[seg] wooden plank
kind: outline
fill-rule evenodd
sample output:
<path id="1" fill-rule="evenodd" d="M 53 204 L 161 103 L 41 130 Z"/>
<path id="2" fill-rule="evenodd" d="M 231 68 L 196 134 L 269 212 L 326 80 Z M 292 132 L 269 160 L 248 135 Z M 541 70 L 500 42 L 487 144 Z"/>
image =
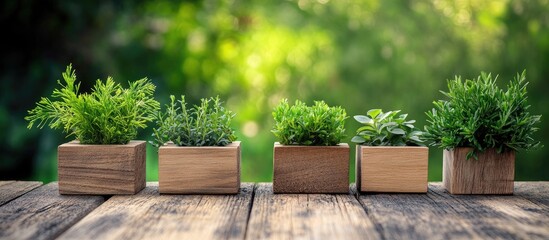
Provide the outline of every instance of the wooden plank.
<path id="1" fill-rule="evenodd" d="M 386 239 L 438 239 L 459 238 L 466 239 L 479 238 L 478 234 L 471 230 L 471 226 L 460 218 L 458 214 L 453 211 L 452 206 L 445 203 L 447 196 L 434 194 L 429 190 L 428 194 L 375 194 L 359 195 L 358 198 L 374 223 L 380 234 Z"/>
<path id="2" fill-rule="evenodd" d="M 276 193 L 348 193 L 349 187 L 349 157 L 350 149 L 347 143 L 342 143 L 336 146 L 309 146 L 283 145 L 276 143 L 274 144 L 273 179 L 273 191 Z"/>
<path id="3" fill-rule="evenodd" d="M 460 147 L 452 150 L 443 150 L 443 182 L 446 189 L 453 194 L 512 194 L 514 189 L 515 155 L 515 151 L 509 151 L 499 154 L 495 148 L 488 149 L 481 153 L 477 154 L 478 160 L 472 159 L 467 159 L 467 154 L 473 150 L 473 148 Z"/>
<path id="4" fill-rule="evenodd" d="M 549 239 L 549 211 L 547 207 L 541 206 L 519 196 L 460 195 L 450 195 L 444 188 L 442 183 L 430 183 L 428 194 L 378 194 L 362 195 L 358 197 L 384 238 L 391 239 L 445 239 L 449 238 L 510 239 Z"/>
<path id="5" fill-rule="evenodd" d="M 542 204 L 549 208 L 549 182 L 515 182 L 515 190 L 514 194 L 517 196 L 520 196 L 538 204 Z"/>
<path id="6" fill-rule="evenodd" d="M 147 187 L 137 195 L 129 196 L 114 196 L 62 235 L 59 239 L 218 239 L 222 238 L 235 239 L 242 239 L 245 233 L 246 225 L 253 195 L 253 184 L 244 183 L 238 195 L 159 195 L 158 188 L 158 183 L 148 183 Z"/>
<path id="7" fill-rule="evenodd" d="M 446 194 L 449 198 L 446 203 L 452 205 L 454 211 L 458 212 L 463 219 L 465 219 L 482 238 L 523 239 L 549 239 L 549 208 L 543 205 L 536 204 L 520 196 L 514 196 L 480 195 L 476 196 L 466 195 L 448 195 L 441 183 L 431 184 L 431 189 L 433 193 L 441 195 Z"/>
<path id="8" fill-rule="evenodd" d="M 68 196 L 58 195 L 58 183 L 51 183 L 35 189 L 16 199 L 0 207 L 0 239 L 53 239 L 65 230 L 90 212 L 104 201 L 104 198 L 100 196 Z"/>
<path id="9" fill-rule="evenodd" d="M 354 196 L 349 194 L 340 194 L 336 195 L 326 194 L 273 194 L 271 183 L 260 183 L 256 188 L 253 207 L 247 229 L 246 239 L 299 239 L 303 238 L 318 239 L 380 239 L 373 224 L 360 204 Z"/>
<path id="10" fill-rule="evenodd" d="M 423 193 L 427 192 L 428 168 L 428 148 L 416 146 L 363 146 L 357 145 L 357 159 L 356 163 L 358 188 L 360 191 L 377 192 L 410 192 Z"/>
<path id="11" fill-rule="evenodd" d="M 240 141 L 236 141 L 226 146 L 183 147 L 178 146 L 172 143 L 165 146 L 161 146 L 158 153 L 159 169 L 159 189 L 160 193 L 180 194 L 238 194 L 240 186 Z"/>
<path id="12" fill-rule="evenodd" d="M 36 188 L 42 185 L 42 182 L 28 181 L 0 181 L 0 206 Z"/>
<path id="13" fill-rule="evenodd" d="M 79 144 L 77 140 L 58 146 L 58 166 L 59 188 L 61 194 L 82 194 L 101 195 L 124 194 L 135 194 L 145 187 L 145 177 L 146 141 L 131 141 L 127 144 L 105 145 L 97 145 Z"/>

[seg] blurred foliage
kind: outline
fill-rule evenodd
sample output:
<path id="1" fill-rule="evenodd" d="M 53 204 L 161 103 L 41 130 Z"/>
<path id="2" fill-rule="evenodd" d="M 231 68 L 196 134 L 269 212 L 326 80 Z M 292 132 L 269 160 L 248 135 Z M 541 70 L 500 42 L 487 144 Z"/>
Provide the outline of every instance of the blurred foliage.
<path id="1" fill-rule="evenodd" d="M 418 120 L 416 126 L 421 128 L 426 122 L 425 112 L 432 108 L 432 101 L 442 98 L 438 90 L 445 90 L 446 80 L 457 74 L 469 79 L 483 71 L 500 73 L 502 79 L 509 79 L 524 68 L 528 73 L 531 113 L 549 116 L 549 98 L 546 93 L 549 83 L 549 0 L 518 0 L 512 1 L 489 0 L 481 1 L 448 0 L 416 1 L 344 0 L 252 1 L 230 0 L 182 1 L 63 1 L 59 0 L 25 1 L 6 0 L 0 3 L 0 22 L 5 38 L 1 47 L 2 57 L 0 68 L 0 127 L 2 155 L 0 173 L 1 179 L 35 179 L 48 182 L 56 179 L 56 146 L 67 141 L 60 132 L 28 130 L 23 118 L 41 96 L 46 96 L 53 90 L 58 75 L 68 63 L 73 63 L 81 79 L 90 80 L 82 83 L 81 90 L 89 91 L 95 77 L 104 78 L 109 75 L 122 82 L 147 76 L 157 85 L 156 99 L 169 99 L 169 95 L 185 95 L 189 103 L 198 104 L 200 98 L 219 95 L 236 114 L 233 124 L 239 139 L 243 140 L 242 181 L 270 181 L 272 177 L 272 150 L 275 139 L 270 132 L 273 122 L 270 114 L 274 106 L 283 98 L 303 100 L 309 104 L 314 100 L 324 100 L 330 105 L 343 106 L 351 117 L 373 108 L 400 109 Z M 545 149 L 528 152 L 519 152 L 516 163 L 516 180 L 549 180 L 549 150 Z M 441 180 L 442 151 L 433 148 L 430 152 L 429 181 Z M 157 161 L 155 149 L 149 145 L 147 160 L 147 181 L 157 180 Z M 549 138 L 549 128 L 542 117 L 541 129 L 535 137 L 545 143 Z M 360 124 L 348 119 L 346 129 L 357 129 Z M 150 126 L 138 138 L 150 140 L 151 130 Z M 354 135 L 349 131 L 346 143 Z"/>

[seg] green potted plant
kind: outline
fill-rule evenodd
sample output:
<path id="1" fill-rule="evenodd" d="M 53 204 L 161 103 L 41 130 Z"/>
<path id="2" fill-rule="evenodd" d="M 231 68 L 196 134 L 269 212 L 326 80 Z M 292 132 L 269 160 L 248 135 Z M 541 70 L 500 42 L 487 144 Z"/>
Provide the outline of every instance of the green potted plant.
<path id="1" fill-rule="evenodd" d="M 349 189 L 349 145 L 341 142 L 345 135 L 344 121 L 347 117 L 345 110 L 340 107 L 330 107 L 322 101 L 315 102 L 313 106 L 309 106 L 298 100 L 291 107 L 285 98 L 273 111 L 275 125 L 272 131 L 278 140 L 274 145 L 273 178 L 273 193 L 347 193 Z"/>
<path id="2" fill-rule="evenodd" d="M 92 194 L 96 195 L 119 194 L 135 194 L 145 187 L 145 173 L 146 141 L 133 141 L 139 128 L 145 128 L 160 104 L 152 98 L 156 87 L 146 78 L 129 83 L 129 88 L 124 88 L 110 77 L 104 82 L 97 80 L 91 93 L 79 93 L 80 84 L 76 82 L 76 76 L 70 64 L 63 74 L 63 82 L 59 81 L 60 89 L 55 89 L 50 98 L 42 98 L 25 119 L 29 121 L 29 130 L 35 124 L 40 128 L 48 124 L 52 129 L 61 129 L 70 136 L 76 137 L 74 141 L 63 144 L 58 147 L 58 170 L 59 192 L 63 194 Z"/>
<path id="3" fill-rule="evenodd" d="M 231 126 L 231 121 L 234 116 L 232 112 L 224 108 L 219 98 L 201 99 L 201 105 L 187 108 L 184 95 L 176 102 L 175 96 L 171 96 L 171 103 L 167 105 L 165 112 L 158 112 L 155 119 L 157 124 L 153 134 L 155 141 L 151 143 L 159 148 L 158 154 L 159 164 L 159 192 L 170 194 L 235 194 L 239 192 L 240 186 L 240 160 L 241 156 L 240 143 L 237 139 Z"/>
<path id="4" fill-rule="evenodd" d="M 423 145 L 423 141 L 421 140 L 422 132 L 414 127 L 415 120 L 406 120 L 407 114 L 399 114 L 400 110 L 394 111 L 384 112 L 380 109 L 373 109 L 368 111 L 366 115 L 358 115 L 354 116 L 355 120 L 364 125 L 357 129 L 357 135 L 352 138 L 352 142 L 357 143 L 356 154 L 356 182 L 358 191 L 377 192 L 427 192 L 428 165 L 428 148 Z"/>
<path id="5" fill-rule="evenodd" d="M 540 115 L 530 115 L 527 97 L 525 71 L 509 82 L 505 91 L 496 85 L 497 76 L 494 80 L 490 74 L 482 73 L 477 79 L 461 81 L 461 77 L 456 76 L 454 80 L 448 81 L 448 92 L 442 92 L 448 99 L 434 102 L 435 107 L 427 113 L 429 125 L 425 127 L 425 139 L 432 141 L 432 145 L 444 148 L 443 161 L 443 184 L 448 191 L 453 194 L 512 194 L 514 187 L 514 171 L 515 151 L 522 149 L 527 150 L 538 146 L 539 142 L 533 141 L 532 134 L 537 131 L 536 125 L 540 122 Z"/>

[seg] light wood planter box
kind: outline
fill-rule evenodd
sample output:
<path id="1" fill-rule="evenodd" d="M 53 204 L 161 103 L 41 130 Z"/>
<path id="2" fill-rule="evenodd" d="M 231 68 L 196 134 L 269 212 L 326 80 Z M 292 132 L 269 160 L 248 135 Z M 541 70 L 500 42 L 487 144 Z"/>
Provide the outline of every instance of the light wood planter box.
<path id="1" fill-rule="evenodd" d="M 383 146 L 365 146 L 357 145 L 356 154 L 356 182 L 358 190 L 364 192 L 390 192 L 413 193 L 423 193 L 427 192 L 428 182 L 428 148 L 415 146 L 411 147 Z"/>
<path id="2" fill-rule="evenodd" d="M 514 187 L 515 151 L 510 151 L 499 154 L 495 149 L 489 149 L 482 153 L 478 153 L 478 161 L 474 158 L 467 160 L 466 156 L 473 148 L 456 148 L 452 150 L 444 150 L 443 157 L 443 183 L 448 192 L 452 194 L 512 194 Z"/>
<path id="3" fill-rule="evenodd" d="M 273 193 L 349 193 L 349 156 L 350 150 L 348 144 L 342 143 L 336 146 L 310 146 L 282 145 L 277 142 L 274 145 L 273 180 Z"/>
<path id="4" fill-rule="evenodd" d="M 145 162 L 146 156 L 146 141 L 131 141 L 127 144 L 123 145 L 93 145 L 81 144 L 77 141 L 73 141 L 68 143 L 63 144 L 58 147 L 58 176 L 59 194 L 66 194 L 108 195 L 125 194 L 134 194 L 145 188 L 146 168 Z"/>
<path id="5" fill-rule="evenodd" d="M 159 147 L 159 192 L 165 194 L 235 194 L 239 192 L 240 186 L 240 163 L 241 155 L 240 142 L 236 141 L 228 145 L 219 147 L 183 147 L 172 144 Z"/>

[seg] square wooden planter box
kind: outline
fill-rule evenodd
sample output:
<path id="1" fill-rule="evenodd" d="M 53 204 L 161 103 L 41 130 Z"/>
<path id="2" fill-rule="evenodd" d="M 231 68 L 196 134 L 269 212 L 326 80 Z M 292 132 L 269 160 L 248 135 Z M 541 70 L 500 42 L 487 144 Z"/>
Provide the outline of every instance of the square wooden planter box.
<path id="1" fill-rule="evenodd" d="M 428 147 L 422 147 L 372 146 L 365 146 L 357 145 L 356 154 L 356 182 L 358 190 L 364 192 L 391 192 L 414 193 L 423 193 L 427 192 L 428 182 Z"/>
<path id="2" fill-rule="evenodd" d="M 81 144 L 77 141 L 73 141 L 68 143 L 63 144 L 58 147 L 58 172 L 59 190 L 60 194 L 78 194 L 101 195 L 130 194 L 134 194 L 145 188 L 146 172 L 146 167 L 145 163 L 146 155 L 146 141 L 131 141 L 127 144 L 123 145 L 95 145 Z"/>
<path id="3" fill-rule="evenodd" d="M 239 192 L 240 186 L 240 161 L 241 155 L 240 142 L 236 141 L 226 146 L 218 147 L 183 147 L 172 144 L 159 147 L 159 192 L 166 194 L 235 194 Z"/>
<path id="4" fill-rule="evenodd" d="M 515 151 L 510 151 L 499 154 L 495 149 L 489 149 L 482 153 L 477 154 L 478 160 L 474 158 L 467 160 L 466 157 L 469 152 L 473 150 L 472 148 L 456 148 L 452 150 L 444 150 L 443 157 L 443 183 L 448 192 L 452 194 L 512 194 L 514 189 Z"/>
<path id="5" fill-rule="evenodd" d="M 342 143 L 336 146 L 310 146 L 282 145 L 277 142 L 274 145 L 273 193 L 349 193 L 349 156 L 350 150 L 348 144 Z"/>

